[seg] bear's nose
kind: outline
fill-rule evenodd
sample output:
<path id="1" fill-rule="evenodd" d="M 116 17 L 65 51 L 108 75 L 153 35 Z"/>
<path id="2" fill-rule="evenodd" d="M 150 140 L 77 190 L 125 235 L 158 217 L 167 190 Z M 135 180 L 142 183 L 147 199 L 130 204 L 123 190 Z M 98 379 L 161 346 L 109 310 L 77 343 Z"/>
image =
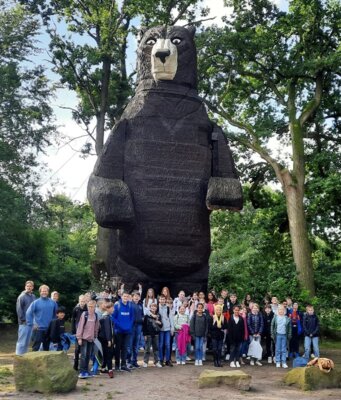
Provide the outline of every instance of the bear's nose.
<path id="1" fill-rule="evenodd" d="M 155 56 L 159 58 L 160 58 L 161 62 L 164 64 L 166 61 L 166 57 L 170 55 L 170 50 L 166 49 L 162 49 L 164 50 L 160 50 L 156 51 Z"/>

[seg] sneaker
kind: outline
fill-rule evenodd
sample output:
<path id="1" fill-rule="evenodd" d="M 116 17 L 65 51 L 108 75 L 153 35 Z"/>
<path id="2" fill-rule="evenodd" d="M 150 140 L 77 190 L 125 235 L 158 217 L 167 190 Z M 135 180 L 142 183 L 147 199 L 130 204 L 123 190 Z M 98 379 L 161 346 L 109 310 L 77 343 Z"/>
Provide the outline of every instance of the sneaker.
<path id="1" fill-rule="evenodd" d="M 232 361 L 230 364 L 230 367 L 235 368 L 236 368 L 236 366 L 235 362 Z"/>
<path id="2" fill-rule="evenodd" d="M 108 373 L 108 369 L 106 368 L 101 368 L 100 371 L 101 374 L 107 374 Z"/>
<path id="3" fill-rule="evenodd" d="M 286 363 L 282 363 L 282 368 L 286 368 L 284 369 L 288 368 L 288 365 Z"/>
<path id="4" fill-rule="evenodd" d="M 120 368 L 116 366 L 115 367 L 115 372 L 120 372 Z"/>
<path id="5" fill-rule="evenodd" d="M 187 363 L 185 361 L 181 361 L 181 365 L 185 365 Z"/>
<path id="6" fill-rule="evenodd" d="M 131 372 L 131 368 L 130 370 L 127 366 L 121 366 L 121 371 L 128 372 L 132 373 Z"/>
<path id="7" fill-rule="evenodd" d="M 242 358 L 240 361 L 241 366 L 242 365 L 246 365 L 246 364 L 243 360 Z"/>
<path id="8" fill-rule="evenodd" d="M 79 379 L 87 379 L 89 376 L 90 375 L 86 372 L 81 372 L 78 376 Z"/>
<path id="9" fill-rule="evenodd" d="M 248 356 L 246 354 L 242 354 L 242 357 L 245 358 Z"/>
<path id="10" fill-rule="evenodd" d="M 273 360 L 274 364 L 276 361 L 276 357 L 274 355 Z"/>
<path id="11" fill-rule="evenodd" d="M 262 366 L 262 363 L 260 361 L 256 361 L 255 365 L 256 364 L 258 366 Z"/>
<path id="12" fill-rule="evenodd" d="M 252 359 L 250 362 L 251 367 L 252 366 L 256 365 L 255 364 L 255 363 Z"/>
<path id="13" fill-rule="evenodd" d="M 141 368 L 141 367 L 137 362 L 132 364 L 134 368 L 139 369 L 137 368 Z"/>
<path id="14" fill-rule="evenodd" d="M 236 368 L 240 368 L 240 364 L 237 360 L 235 363 Z"/>
<path id="15" fill-rule="evenodd" d="M 280 363 L 276 363 L 276 368 L 280 368 L 281 364 L 280 366 Z"/>
<path id="16" fill-rule="evenodd" d="M 195 360 L 195 366 L 199 366 L 199 361 L 197 360 Z"/>
<path id="17" fill-rule="evenodd" d="M 169 367 L 173 367 L 173 365 L 171 361 L 166 361 L 165 365 Z"/>
<path id="18" fill-rule="evenodd" d="M 154 365 L 157 366 L 155 367 L 162 368 L 162 366 L 160 362 L 158 362 Z"/>
<path id="19" fill-rule="evenodd" d="M 144 362 L 143 363 L 143 367 L 146 368 L 148 367 L 148 363 Z"/>
<path id="20" fill-rule="evenodd" d="M 250 360 L 251 358 L 252 357 L 248 356 L 247 355 L 246 360 Z"/>
<path id="21" fill-rule="evenodd" d="M 199 360 L 198 363 L 199 366 L 203 366 L 203 361 L 201 360 Z"/>
<path id="22" fill-rule="evenodd" d="M 109 378 L 113 378 L 114 376 L 113 371 L 111 370 L 109 370 L 108 373 Z"/>
<path id="23" fill-rule="evenodd" d="M 176 361 L 176 363 L 177 365 L 181 365 L 181 361 Z"/>
<path id="24" fill-rule="evenodd" d="M 134 369 L 134 367 L 132 363 L 127 363 L 127 368 L 132 369 Z"/>
<path id="25" fill-rule="evenodd" d="M 268 364 L 271 364 L 272 362 L 272 357 L 268 357 Z"/>
<path id="26" fill-rule="evenodd" d="M 187 356 L 186 359 L 186 361 L 191 361 L 191 358 Z"/>
<path id="27" fill-rule="evenodd" d="M 227 362 L 230 358 L 230 354 L 226 354 L 225 359 Z"/>

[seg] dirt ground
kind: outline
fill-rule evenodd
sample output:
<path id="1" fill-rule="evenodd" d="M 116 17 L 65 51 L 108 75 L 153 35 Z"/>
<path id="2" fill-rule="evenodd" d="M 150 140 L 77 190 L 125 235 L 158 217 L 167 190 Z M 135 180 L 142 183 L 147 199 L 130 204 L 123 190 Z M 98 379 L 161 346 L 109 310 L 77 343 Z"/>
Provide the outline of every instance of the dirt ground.
<path id="1" fill-rule="evenodd" d="M 0 377 L 0 399 L 38 399 L 55 400 L 59 399 L 76 400 L 86 399 L 105 400 L 115 399 L 120 400 L 134 399 L 145 400 L 156 400 L 210 399 L 227 398 L 231 400 L 245 399 L 256 400 L 291 400 L 296 398 L 302 400 L 341 400 L 341 389 L 329 389 L 310 392 L 304 392 L 296 388 L 285 386 L 281 381 L 287 370 L 275 368 L 274 364 L 269 365 L 264 361 L 262 367 L 243 366 L 241 369 L 252 376 L 251 391 L 245 392 L 225 387 L 221 387 L 210 389 L 199 389 L 197 381 L 200 374 L 204 369 L 214 369 L 212 361 L 206 361 L 203 367 L 194 366 L 193 360 L 184 366 L 173 365 L 174 367 L 155 368 L 151 362 L 149 367 L 136 370 L 130 373 L 126 372 L 118 372 L 112 380 L 103 375 L 87 380 L 78 380 L 76 390 L 68 394 L 58 395 L 50 395 L 19 393 L 15 391 L 13 376 Z M 6 340 L 1 340 L 0 349 L 0 365 L 12 369 L 13 352 L 16 336 L 15 332 L 0 332 L 0 336 Z M 337 365 L 341 365 L 341 350 L 322 347 L 322 356 L 332 358 Z M 227 362 L 222 370 L 231 370 Z M 70 353 L 70 363 L 72 358 Z"/>

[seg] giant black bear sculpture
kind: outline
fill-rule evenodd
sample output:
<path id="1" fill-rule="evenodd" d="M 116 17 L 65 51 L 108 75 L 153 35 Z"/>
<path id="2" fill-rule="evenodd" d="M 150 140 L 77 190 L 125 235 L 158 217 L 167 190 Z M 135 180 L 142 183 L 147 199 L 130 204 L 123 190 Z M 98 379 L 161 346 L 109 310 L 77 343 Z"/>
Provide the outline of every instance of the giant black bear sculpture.
<path id="1" fill-rule="evenodd" d="M 208 261 L 210 253 L 210 235 L 209 216 L 210 210 L 221 208 L 236 210 L 242 209 L 242 193 L 230 150 L 221 130 L 209 120 L 204 105 L 197 93 L 196 51 L 193 39 L 195 28 L 173 27 L 154 27 L 145 33 L 139 45 L 137 74 L 138 82 L 136 93 L 109 137 L 97 162 L 88 184 L 88 198 L 95 212 L 96 220 L 101 227 L 119 229 L 119 247 L 117 263 L 117 271 L 123 282 L 132 283 L 140 282 L 156 287 L 167 284 L 173 291 L 180 289 L 195 290 L 206 286 L 208 275 Z"/>

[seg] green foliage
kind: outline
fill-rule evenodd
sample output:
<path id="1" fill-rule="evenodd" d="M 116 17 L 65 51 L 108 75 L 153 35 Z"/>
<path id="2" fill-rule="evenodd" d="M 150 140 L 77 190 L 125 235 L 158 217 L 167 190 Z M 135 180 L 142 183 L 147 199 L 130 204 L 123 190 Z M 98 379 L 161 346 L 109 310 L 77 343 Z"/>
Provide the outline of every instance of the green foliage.
<path id="1" fill-rule="evenodd" d="M 287 232 L 281 231 L 286 224 L 286 218 L 284 197 L 279 193 L 266 188 L 260 191 L 264 206 L 255 210 L 248 201 L 242 213 L 214 212 L 211 217 L 212 235 L 212 253 L 210 261 L 211 268 L 210 272 L 209 285 L 218 290 L 225 286 L 238 293 L 241 299 L 247 292 L 259 301 L 267 294 L 276 293 L 281 299 L 290 294 L 297 293 L 298 288 L 296 276 L 292 258 L 290 240 Z M 249 193 L 246 187 L 245 196 Z"/>
<path id="2" fill-rule="evenodd" d="M 291 253 L 291 246 L 288 234 L 284 199 L 283 195 L 268 188 L 261 189 L 257 194 L 262 200 L 257 203 L 263 206 L 254 210 L 249 201 L 249 188 L 245 187 L 246 204 L 241 214 L 218 211 L 213 212 L 211 216 L 212 236 L 212 252 L 210 262 L 209 286 L 219 292 L 224 287 L 236 292 L 241 300 L 248 293 L 257 301 L 262 304 L 264 296 L 276 295 L 280 300 L 284 300 L 287 295 L 292 296 L 294 300 L 299 302 L 302 308 L 312 301 L 324 327 L 333 330 L 339 330 L 341 325 L 341 302 L 338 294 L 341 282 L 341 271 L 340 248 L 335 248 L 317 237 L 313 238 L 313 254 L 317 295 L 312 300 L 308 292 L 300 289 L 296 275 Z"/>

